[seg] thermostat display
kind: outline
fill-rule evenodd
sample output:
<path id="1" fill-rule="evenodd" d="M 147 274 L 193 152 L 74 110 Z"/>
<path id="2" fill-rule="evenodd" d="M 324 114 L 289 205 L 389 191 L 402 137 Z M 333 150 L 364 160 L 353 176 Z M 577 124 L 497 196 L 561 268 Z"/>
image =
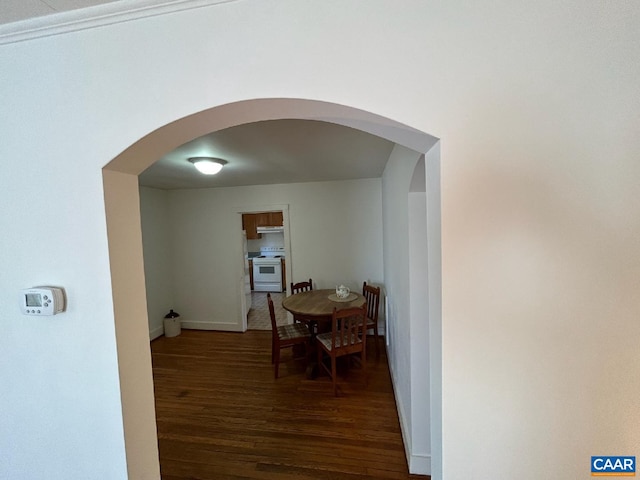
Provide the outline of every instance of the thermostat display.
<path id="1" fill-rule="evenodd" d="M 54 315 L 63 312 L 65 308 L 65 302 L 64 289 L 57 287 L 42 286 L 22 290 L 21 295 L 21 307 L 23 314 L 30 315 Z"/>

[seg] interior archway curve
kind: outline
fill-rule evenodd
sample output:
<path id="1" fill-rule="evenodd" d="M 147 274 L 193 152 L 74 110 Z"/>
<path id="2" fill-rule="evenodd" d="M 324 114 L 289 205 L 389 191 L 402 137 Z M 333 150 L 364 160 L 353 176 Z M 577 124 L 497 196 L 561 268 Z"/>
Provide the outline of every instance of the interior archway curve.
<path id="1" fill-rule="evenodd" d="M 323 101 L 288 98 L 271 98 L 239 101 L 210 108 L 177 120 L 158 128 L 130 146 L 105 166 L 106 169 L 123 173 L 138 175 L 163 155 L 181 145 L 198 137 L 223 129 L 249 123 L 268 120 L 295 119 L 323 121 L 357 129 L 383 138 L 424 154 L 438 141 L 436 137 L 385 117 L 352 107 Z"/>

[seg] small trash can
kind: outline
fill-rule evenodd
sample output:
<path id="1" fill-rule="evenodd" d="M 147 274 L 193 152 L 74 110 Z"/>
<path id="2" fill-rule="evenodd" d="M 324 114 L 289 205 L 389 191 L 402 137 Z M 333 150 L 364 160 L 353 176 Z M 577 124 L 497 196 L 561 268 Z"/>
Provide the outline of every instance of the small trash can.
<path id="1" fill-rule="evenodd" d="M 181 326 L 180 315 L 176 312 L 171 309 L 169 313 L 164 317 L 164 335 L 167 337 L 173 337 L 178 336 L 181 332 Z"/>

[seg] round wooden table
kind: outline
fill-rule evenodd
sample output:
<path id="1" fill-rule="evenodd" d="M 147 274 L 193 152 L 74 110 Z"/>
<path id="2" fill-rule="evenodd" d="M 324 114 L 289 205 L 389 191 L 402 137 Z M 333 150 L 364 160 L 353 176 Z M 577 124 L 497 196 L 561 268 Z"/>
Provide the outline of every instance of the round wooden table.
<path id="1" fill-rule="evenodd" d="M 308 324 L 312 334 L 312 349 L 315 348 L 313 323 L 317 324 L 318 332 L 330 331 L 334 308 L 339 310 L 345 308 L 358 307 L 362 307 L 366 301 L 363 295 L 351 291 L 348 301 L 335 301 L 329 298 L 332 294 L 335 299 L 335 290 L 331 289 L 322 289 L 303 292 L 291 295 L 283 299 L 282 303 L 282 307 L 286 310 L 297 316 L 300 320 Z M 316 377 L 317 373 L 317 366 L 314 360 L 315 356 L 310 351 L 309 363 L 306 372 L 306 377 L 312 379 Z"/>
<path id="2" fill-rule="evenodd" d="M 361 307 L 365 304 L 365 300 L 364 296 L 358 293 L 352 292 L 351 293 L 348 301 L 334 301 L 328 297 L 335 296 L 335 290 L 329 289 L 322 289 L 303 292 L 288 296 L 282 302 L 282 307 L 293 314 L 303 317 L 311 317 L 315 320 L 319 321 L 331 321 L 334 308 L 339 310 L 344 308 Z"/>

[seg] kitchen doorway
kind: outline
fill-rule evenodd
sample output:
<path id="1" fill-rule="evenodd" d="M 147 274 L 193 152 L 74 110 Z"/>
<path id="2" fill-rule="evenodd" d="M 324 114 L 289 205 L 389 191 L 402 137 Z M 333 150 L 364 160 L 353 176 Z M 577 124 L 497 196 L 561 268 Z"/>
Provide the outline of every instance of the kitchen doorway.
<path id="1" fill-rule="evenodd" d="M 267 292 L 254 292 L 251 293 L 252 299 L 252 306 L 248 313 L 247 320 L 247 330 L 261 330 L 268 331 L 272 329 L 271 324 L 267 301 Z M 282 292 L 275 292 L 270 294 L 273 300 L 277 326 L 285 325 L 289 323 L 288 315 L 287 311 L 282 308 L 282 301 L 286 295 Z"/>
<path id="2" fill-rule="evenodd" d="M 242 317 L 242 331 L 249 329 L 271 330 L 267 302 L 267 293 L 271 294 L 275 305 L 278 324 L 291 323 L 285 311 L 281 311 L 281 304 L 287 290 L 287 279 L 291 277 L 291 266 L 289 226 L 289 205 L 253 205 L 236 209 L 242 220 L 241 238 L 243 243 L 242 252 L 243 275 L 240 284 L 240 298 Z M 251 327 L 248 323 L 251 318 Z"/>

